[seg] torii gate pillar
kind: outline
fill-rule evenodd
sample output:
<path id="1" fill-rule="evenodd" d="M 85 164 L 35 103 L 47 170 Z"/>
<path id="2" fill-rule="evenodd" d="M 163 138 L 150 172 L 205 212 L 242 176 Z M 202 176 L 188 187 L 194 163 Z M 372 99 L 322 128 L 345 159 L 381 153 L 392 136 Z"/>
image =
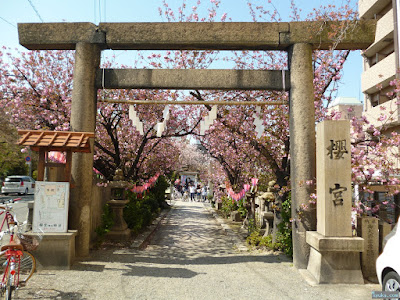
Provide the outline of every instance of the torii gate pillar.
<path id="1" fill-rule="evenodd" d="M 315 183 L 316 169 L 315 110 L 314 105 L 313 71 L 312 64 L 312 45 L 305 43 L 298 43 L 292 45 L 289 50 L 290 84 L 291 86 L 290 93 L 289 116 L 290 136 L 290 154 L 291 160 L 290 171 L 291 181 L 292 217 L 294 220 L 292 224 L 293 252 L 293 261 L 296 268 L 301 269 L 307 269 L 309 253 L 309 246 L 306 242 L 306 231 L 312 230 L 316 230 L 316 216 L 315 209 L 301 214 L 301 218 L 299 220 L 299 212 L 302 211 L 302 204 L 309 205 L 310 195 L 315 189 L 315 185 L 310 185 L 306 184 L 307 179 Z"/>
<path id="2" fill-rule="evenodd" d="M 101 54 L 99 45 L 83 42 L 76 43 L 75 61 L 73 77 L 73 84 L 71 114 L 71 127 L 72 131 L 88 132 L 94 132 L 96 126 L 97 90 L 95 86 L 95 79 L 96 69 L 99 67 Z M 84 257 L 89 255 L 91 220 L 92 179 L 93 173 L 93 139 L 91 145 L 92 153 L 74 153 L 72 159 L 72 168 L 71 173 L 72 177 L 72 181 L 75 186 L 71 191 L 69 210 L 69 228 L 78 230 L 76 241 L 76 255 L 79 257 Z"/>

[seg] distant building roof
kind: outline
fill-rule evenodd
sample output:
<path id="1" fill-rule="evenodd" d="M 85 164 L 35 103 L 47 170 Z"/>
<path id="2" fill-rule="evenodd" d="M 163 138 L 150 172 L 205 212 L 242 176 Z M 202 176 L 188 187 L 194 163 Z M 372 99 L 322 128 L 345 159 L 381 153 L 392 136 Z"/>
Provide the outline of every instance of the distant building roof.
<path id="1" fill-rule="evenodd" d="M 351 105 L 355 106 L 362 105 L 364 104 L 359 100 L 357 98 L 351 97 L 338 97 L 332 101 L 329 105 L 328 107 L 330 108 L 339 105 Z"/>

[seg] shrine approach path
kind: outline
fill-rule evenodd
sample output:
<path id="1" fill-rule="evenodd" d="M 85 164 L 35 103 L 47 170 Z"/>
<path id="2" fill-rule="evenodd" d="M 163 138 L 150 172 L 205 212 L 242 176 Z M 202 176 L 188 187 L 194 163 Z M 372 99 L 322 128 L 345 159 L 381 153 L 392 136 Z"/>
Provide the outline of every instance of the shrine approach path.
<path id="1" fill-rule="evenodd" d="M 210 204 L 176 201 L 173 207 L 156 232 L 147 248 L 143 250 L 126 249 L 110 250 L 98 250 L 91 253 L 91 259 L 74 264 L 71 270 L 57 271 L 38 271 L 26 286 L 18 291 L 16 299 L 213 299 L 319 299 L 349 299 L 353 300 L 370 299 L 372 290 L 380 290 L 377 284 L 355 285 L 309 285 L 285 255 L 262 252 L 239 251 L 231 239 L 221 228 L 206 206 Z"/>

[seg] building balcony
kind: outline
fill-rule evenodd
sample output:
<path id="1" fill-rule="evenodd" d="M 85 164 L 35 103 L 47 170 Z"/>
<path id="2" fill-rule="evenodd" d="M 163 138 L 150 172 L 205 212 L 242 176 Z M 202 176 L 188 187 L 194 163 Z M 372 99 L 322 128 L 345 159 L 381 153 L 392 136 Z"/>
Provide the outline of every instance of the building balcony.
<path id="1" fill-rule="evenodd" d="M 383 87 L 388 86 L 390 82 L 395 78 L 396 72 L 395 53 L 393 53 L 388 56 L 374 65 L 370 68 L 362 73 L 361 78 L 361 88 L 363 93 L 371 94 L 376 93 L 379 89 L 379 85 Z"/>
<path id="2" fill-rule="evenodd" d="M 374 19 L 376 15 L 380 13 L 384 8 L 392 2 L 392 0 L 359 0 L 358 4 L 359 14 L 360 19 Z"/>
<path id="3" fill-rule="evenodd" d="M 383 125 L 388 128 L 400 125 L 400 105 L 397 104 L 398 100 L 396 98 L 383 103 L 378 105 L 374 107 L 369 107 L 369 109 L 362 114 L 376 127 L 380 129 Z M 388 117 L 384 120 L 380 121 L 379 119 L 382 114 Z"/>
<path id="4" fill-rule="evenodd" d="M 393 38 L 394 36 L 394 22 L 393 9 L 392 9 L 377 21 L 377 27 L 375 35 L 375 42 L 363 52 L 366 57 L 370 57 L 374 55 L 394 42 Z"/>

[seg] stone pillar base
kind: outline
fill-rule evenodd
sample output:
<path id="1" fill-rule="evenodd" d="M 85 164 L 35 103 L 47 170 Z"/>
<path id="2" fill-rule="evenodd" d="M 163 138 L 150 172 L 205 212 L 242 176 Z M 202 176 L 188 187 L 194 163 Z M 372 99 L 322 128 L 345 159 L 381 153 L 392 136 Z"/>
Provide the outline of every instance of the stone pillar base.
<path id="1" fill-rule="evenodd" d="M 109 240 L 116 241 L 129 241 L 131 238 L 131 233 L 130 229 L 126 229 L 124 230 L 114 231 L 110 231 L 106 234 L 105 238 Z"/>
<path id="2" fill-rule="evenodd" d="M 324 283 L 337 284 L 341 283 L 352 284 L 363 284 L 364 282 L 360 264 L 360 252 L 364 252 L 364 239 L 357 237 L 326 237 L 314 231 L 307 231 L 306 236 L 306 241 L 311 246 L 310 251 L 310 255 L 307 270 L 314 278 L 317 283 Z"/>
<path id="3" fill-rule="evenodd" d="M 38 269 L 58 269 L 65 270 L 70 269 L 70 267 L 73 263 L 75 259 L 75 238 L 77 234 L 77 230 L 70 230 L 66 233 L 43 233 L 43 237 L 37 249 L 33 253 L 38 263 Z M 29 231 L 28 233 L 23 233 L 29 237 Z M 34 236 L 36 234 L 31 234 Z"/>

